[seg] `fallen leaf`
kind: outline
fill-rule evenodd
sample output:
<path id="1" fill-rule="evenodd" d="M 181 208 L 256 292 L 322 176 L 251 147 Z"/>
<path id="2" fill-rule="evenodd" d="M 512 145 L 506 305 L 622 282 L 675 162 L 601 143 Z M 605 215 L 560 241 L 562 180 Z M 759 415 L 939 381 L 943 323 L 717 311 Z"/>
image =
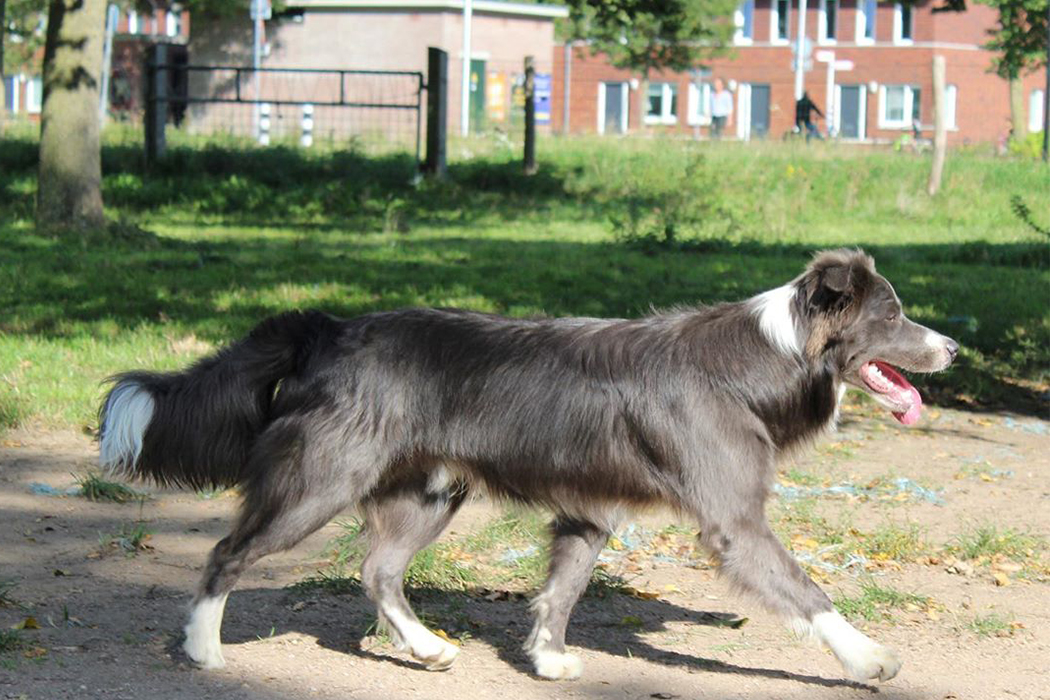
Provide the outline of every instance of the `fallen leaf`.
<path id="1" fill-rule="evenodd" d="M 621 625 L 631 627 L 641 627 L 643 623 L 642 619 L 636 616 L 632 615 L 627 615 L 622 618 L 620 622 Z"/>
<path id="2" fill-rule="evenodd" d="M 460 642 L 457 640 L 452 638 L 442 629 L 438 628 L 433 630 L 434 634 L 451 643 L 456 646 L 460 646 Z"/>
<path id="3" fill-rule="evenodd" d="M 26 618 L 12 626 L 12 629 L 19 630 L 33 630 L 40 629 L 40 626 L 34 616 L 27 616 Z"/>
<path id="4" fill-rule="evenodd" d="M 994 581 L 996 586 L 1004 587 L 1009 585 L 1011 581 L 1007 575 L 1001 572 L 996 572 L 993 576 Z"/>
<path id="5" fill-rule="evenodd" d="M 612 537 L 608 540 L 607 547 L 615 551 L 621 551 L 625 548 L 622 541 L 616 537 Z"/>
<path id="6" fill-rule="evenodd" d="M 47 655 L 47 649 L 40 647 L 33 647 L 23 652 L 23 656 L 28 659 L 40 658 Z"/>

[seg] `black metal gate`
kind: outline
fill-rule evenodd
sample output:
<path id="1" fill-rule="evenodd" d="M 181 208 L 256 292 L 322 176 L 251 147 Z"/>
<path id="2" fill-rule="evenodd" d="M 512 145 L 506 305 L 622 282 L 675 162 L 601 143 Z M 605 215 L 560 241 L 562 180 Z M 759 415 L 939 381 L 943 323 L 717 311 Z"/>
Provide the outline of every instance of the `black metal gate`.
<path id="1" fill-rule="evenodd" d="M 420 163 L 424 108 L 423 91 L 428 88 L 421 71 L 266 68 L 194 65 L 169 60 L 165 45 L 152 46 L 147 66 L 146 135 L 146 159 L 151 160 L 163 153 L 166 143 L 165 128 L 170 123 L 191 134 L 224 135 L 254 139 L 263 145 L 294 142 L 309 148 L 319 139 L 335 142 L 354 141 L 358 147 L 373 150 L 412 150 Z"/>

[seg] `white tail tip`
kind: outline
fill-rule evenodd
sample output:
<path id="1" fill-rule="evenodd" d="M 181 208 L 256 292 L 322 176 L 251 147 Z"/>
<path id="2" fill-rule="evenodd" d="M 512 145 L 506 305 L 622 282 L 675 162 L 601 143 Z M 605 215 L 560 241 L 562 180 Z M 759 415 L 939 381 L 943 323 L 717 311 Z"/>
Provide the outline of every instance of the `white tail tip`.
<path id="1" fill-rule="evenodd" d="M 103 470 L 114 475 L 130 476 L 134 472 L 134 468 L 142 449 L 144 436 L 152 418 L 154 410 L 154 401 L 149 391 L 135 380 L 121 381 L 110 393 L 105 404 L 100 432 L 100 452 L 99 463 Z"/>

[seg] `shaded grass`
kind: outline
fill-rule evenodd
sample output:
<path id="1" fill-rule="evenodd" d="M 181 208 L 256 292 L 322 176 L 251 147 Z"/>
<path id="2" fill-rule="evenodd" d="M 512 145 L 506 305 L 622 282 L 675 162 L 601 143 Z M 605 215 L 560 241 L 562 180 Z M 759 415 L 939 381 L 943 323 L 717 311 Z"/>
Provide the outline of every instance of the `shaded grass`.
<path id="1" fill-rule="evenodd" d="M 942 401 L 1040 411 L 1050 365 L 1050 316 L 1044 303 L 1050 252 L 1008 209 L 1013 191 L 1038 191 L 1046 179 L 1037 165 L 953 153 L 943 198 L 919 196 L 927 165 L 925 159 L 888 153 L 652 140 L 619 142 L 586 140 L 545 141 L 540 175 L 524 178 L 514 152 L 490 141 L 471 142 L 472 159 L 452 161 L 448 182 L 411 184 L 415 165 L 403 155 L 367 157 L 352 151 L 177 145 L 153 173 L 144 173 L 138 149 L 119 145 L 105 148 L 105 198 L 114 217 L 126 217 L 125 236 L 73 238 L 38 237 L 29 225 L 35 173 L 35 145 L 32 141 L 0 140 L 0 347 L 0 428 L 29 423 L 93 428 L 102 377 L 132 367 L 173 369 L 251 329 L 263 316 L 291 308 L 316 307 L 344 316 L 413 305 L 459 306 L 509 315 L 639 316 L 655 306 L 740 299 L 794 277 L 817 247 L 864 244 L 896 286 L 910 316 L 962 341 L 964 355 L 953 371 L 917 380 L 922 390 Z M 688 197 L 678 199 L 682 216 L 666 213 L 669 195 L 700 187 L 735 224 L 732 232 L 696 228 L 691 252 L 635 249 L 614 243 L 615 221 L 630 209 L 688 220 Z M 158 236 L 136 235 L 134 223 L 150 227 Z"/>
<path id="2" fill-rule="evenodd" d="M 7 653 L 20 650 L 24 648 L 26 644 L 18 630 L 0 629 L 0 654 Z"/>
<path id="3" fill-rule="evenodd" d="M 98 473 L 90 472 L 86 475 L 82 476 L 73 475 L 80 488 L 80 495 L 92 501 L 108 501 L 121 504 L 136 500 L 144 499 L 148 497 L 123 484 L 105 480 Z"/>
<path id="4" fill-rule="evenodd" d="M 114 550 L 122 553 L 127 557 L 131 557 L 148 548 L 147 542 L 153 534 L 141 521 L 136 523 L 123 523 L 117 532 L 104 534 L 99 533 L 99 552 L 104 554 Z"/>

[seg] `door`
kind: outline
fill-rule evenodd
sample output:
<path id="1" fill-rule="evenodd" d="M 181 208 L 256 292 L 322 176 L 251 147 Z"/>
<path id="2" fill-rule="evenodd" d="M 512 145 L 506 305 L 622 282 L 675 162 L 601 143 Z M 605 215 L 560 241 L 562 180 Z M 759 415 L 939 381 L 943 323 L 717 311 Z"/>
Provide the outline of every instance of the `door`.
<path id="1" fill-rule="evenodd" d="M 770 85 L 751 84 L 750 89 L 750 138 L 765 138 L 769 131 L 770 125 Z"/>
<path id="2" fill-rule="evenodd" d="M 611 133 L 618 134 L 625 133 L 627 129 L 627 84 L 619 82 L 602 83 L 600 96 L 603 100 L 602 110 L 601 133 Z"/>
<path id="3" fill-rule="evenodd" d="M 848 139 L 864 139 L 862 100 L 862 86 L 856 85 L 842 85 L 840 89 L 839 116 L 840 127 L 839 132 L 840 137 Z"/>
<path id="4" fill-rule="evenodd" d="M 486 92 L 486 60 L 471 59 L 470 79 L 469 118 L 471 130 L 476 133 L 482 132 L 485 126 Z"/>

